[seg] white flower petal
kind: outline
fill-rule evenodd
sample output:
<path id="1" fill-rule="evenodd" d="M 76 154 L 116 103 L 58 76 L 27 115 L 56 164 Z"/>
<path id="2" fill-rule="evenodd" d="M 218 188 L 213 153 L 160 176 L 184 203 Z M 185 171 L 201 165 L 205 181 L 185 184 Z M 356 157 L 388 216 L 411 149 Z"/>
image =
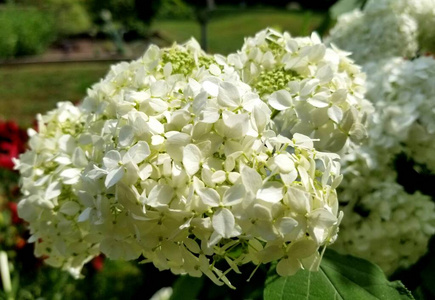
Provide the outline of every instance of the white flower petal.
<path id="1" fill-rule="evenodd" d="M 217 98 L 219 105 L 226 107 L 234 108 L 238 107 L 241 103 L 241 97 L 237 87 L 233 84 L 229 82 L 222 82 L 219 86 L 219 92 Z"/>
<path id="2" fill-rule="evenodd" d="M 276 203 L 280 201 L 283 197 L 283 187 L 282 183 L 275 181 L 268 181 L 270 182 L 266 182 L 258 191 L 257 194 L 257 198 L 267 202 L 274 203 Z"/>
<path id="3" fill-rule="evenodd" d="M 192 144 L 189 144 L 183 148 L 183 164 L 186 169 L 187 174 L 191 176 L 198 172 L 200 167 L 200 164 L 202 159 L 202 155 L 200 150 L 196 145 Z"/>
<path id="4" fill-rule="evenodd" d="M 123 163 L 128 163 L 126 162 L 130 161 L 135 164 L 139 164 L 140 163 L 151 154 L 150 149 L 148 143 L 144 141 L 139 141 L 139 142 L 129 149 L 127 153 L 128 161 L 126 157 L 125 161 L 123 158 Z"/>
<path id="5" fill-rule="evenodd" d="M 148 196 L 148 198 L 146 202 L 147 204 L 153 207 L 158 207 L 163 205 L 167 205 L 172 199 L 174 192 L 173 188 L 168 185 L 157 184 L 152 190 L 151 190 Z"/>
<path id="6" fill-rule="evenodd" d="M 257 195 L 257 191 L 261 188 L 262 184 L 262 178 L 260 174 L 255 170 L 246 166 L 244 166 L 241 171 L 241 176 L 243 184 L 244 185 L 247 192 L 252 194 L 253 196 Z"/>
<path id="7" fill-rule="evenodd" d="M 67 201 L 63 203 L 59 210 L 60 212 L 65 214 L 69 216 L 72 216 L 76 214 L 80 211 L 80 206 L 77 202 L 71 201 Z"/>
<path id="8" fill-rule="evenodd" d="M 119 143 L 122 147 L 130 146 L 132 144 L 134 137 L 134 131 L 132 127 L 128 125 L 124 126 L 120 129 L 120 130 L 118 139 Z"/>
<path id="9" fill-rule="evenodd" d="M 335 122 L 335 123 L 339 124 L 343 118 L 343 111 L 337 106 L 334 105 L 328 108 L 328 114 L 329 118 Z"/>
<path id="10" fill-rule="evenodd" d="M 293 100 L 290 93 L 286 90 L 280 90 L 276 92 L 275 92 L 269 97 L 268 102 L 270 106 L 277 110 L 281 111 L 290 108 L 293 104 Z"/>
<path id="11" fill-rule="evenodd" d="M 121 161 L 121 156 L 119 152 L 115 150 L 110 150 L 110 151 L 106 153 L 105 157 L 103 159 L 103 163 L 106 168 L 108 170 L 116 168 L 119 166 L 119 162 Z"/>
<path id="12" fill-rule="evenodd" d="M 220 196 L 217 192 L 216 190 L 209 188 L 200 188 L 197 192 L 201 199 L 203 203 L 211 207 L 218 207 L 220 204 Z"/>
<path id="13" fill-rule="evenodd" d="M 105 184 L 106 188 L 109 188 L 114 185 L 121 180 L 124 175 L 125 172 L 124 167 L 121 166 L 116 169 L 114 169 L 108 173 L 106 178 L 105 180 Z"/>
<path id="14" fill-rule="evenodd" d="M 54 198 L 59 196 L 61 194 L 62 186 L 61 182 L 57 182 L 52 182 L 47 188 L 45 192 L 45 197 L 43 197 L 47 200 L 50 200 Z"/>
<path id="15" fill-rule="evenodd" d="M 222 208 L 215 212 L 215 213 L 212 218 L 212 225 L 214 230 L 220 235 L 225 238 L 229 238 L 233 237 L 235 226 L 235 220 L 234 216 L 229 209 L 225 208 Z"/>
<path id="16" fill-rule="evenodd" d="M 238 204 L 242 202 L 245 196 L 245 189 L 243 185 L 242 184 L 238 184 L 231 187 L 224 193 L 222 201 L 225 206 L 232 206 Z"/>

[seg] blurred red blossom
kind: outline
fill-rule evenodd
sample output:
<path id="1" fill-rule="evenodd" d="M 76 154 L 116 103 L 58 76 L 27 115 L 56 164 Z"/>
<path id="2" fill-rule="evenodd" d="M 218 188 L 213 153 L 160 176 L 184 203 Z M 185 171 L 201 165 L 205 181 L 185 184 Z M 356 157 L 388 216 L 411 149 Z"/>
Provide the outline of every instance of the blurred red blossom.
<path id="1" fill-rule="evenodd" d="M 16 225 L 21 223 L 24 221 L 20 218 L 19 217 L 17 211 L 17 203 L 13 202 L 8 202 L 7 204 L 11 213 L 11 218 L 12 224 Z"/>
<path id="2" fill-rule="evenodd" d="M 102 271 L 102 270 L 104 266 L 104 257 L 103 255 L 99 255 L 92 259 L 91 263 L 94 270 L 98 271 L 96 272 Z"/>
<path id="3" fill-rule="evenodd" d="M 4 168 L 12 170 L 14 166 L 13 159 L 18 157 L 21 153 L 25 151 L 26 143 L 28 139 L 28 136 L 25 130 L 21 129 L 15 122 L 11 121 L 0 121 L 0 168 Z"/>

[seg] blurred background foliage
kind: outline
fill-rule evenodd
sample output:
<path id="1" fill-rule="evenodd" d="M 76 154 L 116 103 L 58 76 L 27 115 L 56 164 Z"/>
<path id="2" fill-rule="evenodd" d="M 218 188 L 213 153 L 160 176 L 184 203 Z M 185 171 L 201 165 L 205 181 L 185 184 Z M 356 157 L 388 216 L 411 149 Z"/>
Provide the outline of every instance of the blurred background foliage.
<path id="1" fill-rule="evenodd" d="M 53 15 L 33 7 L 29 7 L 23 8 L 15 6 L 6 6 L 0 10 L 0 57 L 10 57 L 42 53 L 56 37 L 56 33 Z"/>
<path id="2" fill-rule="evenodd" d="M 216 0 L 153 0 L 149 1 L 131 0 L 0 0 L 0 59 L 41 53 L 51 45 L 73 38 L 82 37 L 105 39 L 113 39 L 113 30 L 117 31 L 123 42 L 128 42 L 133 40 L 152 41 L 152 37 L 157 37 L 167 44 L 175 40 L 180 42 L 193 35 L 199 39 L 200 25 L 195 21 L 206 19 L 211 25 L 209 32 L 210 51 L 225 54 L 236 49 L 238 45 L 221 49 L 218 45 L 222 42 L 214 27 L 220 28 L 230 22 L 237 22 L 230 32 L 224 27 L 222 33 L 231 38 L 231 33 L 237 40 L 242 36 L 253 33 L 266 25 L 273 26 L 299 34 L 308 29 L 316 29 L 326 15 L 327 10 L 336 0 L 315 1 L 249 0 L 242 1 Z M 307 12 L 313 20 L 307 20 Z M 252 21 L 258 18 L 260 23 Z M 109 21 L 111 30 L 107 30 Z M 110 18 L 105 17 L 110 12 Z M 179 26 L 180 30 L 173 30 Z M 232 44 L 230 39 L 228 44 Z"/>

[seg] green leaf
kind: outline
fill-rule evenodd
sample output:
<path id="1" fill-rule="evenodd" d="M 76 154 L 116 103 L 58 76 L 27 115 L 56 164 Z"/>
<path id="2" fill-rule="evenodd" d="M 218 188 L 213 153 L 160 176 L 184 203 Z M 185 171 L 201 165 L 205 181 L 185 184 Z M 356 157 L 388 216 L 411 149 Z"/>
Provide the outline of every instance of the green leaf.
<path id="1" fill-rule="evenodd" d="M 170 299 L 171 300 L 197 299 L 200 292 L 204 283 L 204 278 L 202 277 L 198 278 L 189 276 L 188 275 L 184 275 L 179 277 L 176 281 L 173 286 L 173 293 Z"/>
<path id="2" fill-rule="evenodd" d="M 344 299 L 359 300 L 386 299 L 390 300 L 401 299 L 405 300 L 414 299 L 411 294 L 400 281 L 389 282 L 379 267 L 365 260 L 356 257 L 340 255 L 332 250 L 327 250 L 324 256 L 318 272 L 311 272 L 303 270 L 299 271 L 296 275 L 288 277 L 281 277 L 276 274 L 274 265 L 269 272 L 264 292 L 264 300 L 282 300 L 287 299 L 296 300 L 303 299 L 315 300 Z"/>
<path id="3" fill-rule="evenodd" d="M 429 245 L 429 250 L 427 254 L 425 255 L 424 260 L 423 260 L 421 265 L 425 265 L 424 266 L 422 270 L 420 270 L 420 274 L 422 281 L 422 289 L 423 287 L 425 292 L 430 294 L 430 298 L 435 298 L 435 288 L 433 283 L 435 282 L 435 239 L 433 236 L 432 238 Z"/>

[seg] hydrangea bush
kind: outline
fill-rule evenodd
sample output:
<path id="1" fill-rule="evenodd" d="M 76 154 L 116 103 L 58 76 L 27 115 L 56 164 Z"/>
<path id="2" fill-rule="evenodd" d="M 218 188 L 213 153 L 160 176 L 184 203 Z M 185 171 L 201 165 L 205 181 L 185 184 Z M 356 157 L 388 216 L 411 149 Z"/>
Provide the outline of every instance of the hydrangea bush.
<path id="1" fill-rule="evenodd" d="M 338 192 L 341 206 L 346 216 L 340 234 L 341 238 L 334 246 L 342 252 L 364 257 L 380 265 L 385 272 L 390 275 L 411 267 L 427 252 L 429 242 L 434 233 L 435 219 L 434 194 L 429 187 L 419 192 L 417 182 L 426 177 L 433 179 L 435 174 L 434 153 L 434 132 L 435 128 L 434 93 L 435 59 L 431 56 L 424 56 L 425 52 L 433 49 L 434 31 L 428 29 L 434 18 L 435 2 L 418 0 L 412 1 L 368 1 L 362 10 L 353 11 L 340 17 L 328 40 L 352 52 L 352 57 L 363 66 L 363 70 L 367 73 L 367 97 L 374 106 L 374 111 L 370 116 L 367 128 L 369 137 L 365 145 L 350 152 L 341 160 L 344 179 Z M 403 17 L 409 19 L 394 26 L 387 25 L 387 19 Z M 411 163 L 410 169 L 403 168 L 402 155 Z M 411 28 L 409 20 L 413 20 L 412 33 L 400 28 Z M 376 15 L 382 15 L 386 18 L 370 19 Z"/>
<path id="2" fill-rule="evenodd" d="M 433 51 L 435 48 L 435 34 L 433 31 L 435 24 L 435 0 L 369 0 L 362 10 L 356 9 L 340 16 L 336 25 L 331 31 L 328 40 L 336 45 L 353 53 L 353 58 L 360 64 L 364 64 L 370 62 L 397 56 L 402 57 L 411 58 L 415 56 L 419 50 Z"/>

